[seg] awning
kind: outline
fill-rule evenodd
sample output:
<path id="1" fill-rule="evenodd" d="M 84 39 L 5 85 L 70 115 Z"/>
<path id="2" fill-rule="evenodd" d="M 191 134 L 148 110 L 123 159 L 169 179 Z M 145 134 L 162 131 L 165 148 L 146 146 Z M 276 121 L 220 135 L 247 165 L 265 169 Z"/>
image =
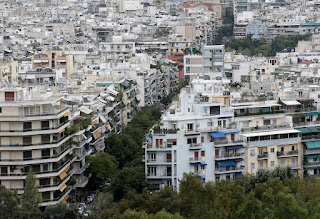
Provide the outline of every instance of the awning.
<path id="1" fill-rule="evenodd" d="M 206 166 L 208 164 L 204 163 L 199 164 L 202 166 Z"/>
<path id="2" fill-rule="evenodd" d="M 320 148 L 320 141 L 310 141 L 312 142 L 307 142 L 305 143 L 308 150 L 309 149 L 316 149 Z"/>
<path id="3" fill-rule="evenodd" d="M 315 154 L 317 155 L 307 155 L 306 157 L 307 159 L 320 158 L 320 154 Z"/>
<path id="4" fill-rule="evenodd" d="M 227 150 L 233 150 L 245 148 L 244 147 L 243 145 L 240 145 L 238 146 L 226 147 Z"/>
<path id="5" fill-rule="evenodd" d="M 210 135 L 214 138 L 225 138 L 226 137 L 223 133 L 219 132 L 209 132 Z"/>
<path id="6" fill-rule="evenodd" d="M 318 112 L 312 112 L 304 114 L 306 116 L 318 115 L 320 113 Z"/>
<path id="7" fill-rule="evenodd" d="M 59 131 L 59 134 L 63 133 L 65 130 L 66 129 L 63 129 Z"/>
<path id="8" fill-rule="evenodd" d="M 231 160 L 229 161 L 225 161 L 217 162 L 219 167 L 236 166 L 234 165 L 236 165 L 235 161 Z"/>
<path id="9" fill-rule="evenodd" d="M 127 87 L 131 84 L 127 81 L 123 81 L 125 82 L 121 82 L 122 85 L 126 87 Z"/>
<path id="10" fill-rule="evenodd" d="M 319 133 L 320 131 L 318 128 L 314 127 L 308 127 L 309 130 L 313 133 Z"/>
<path id="11" fill-rule="evenodd" d="M 100 131 L 97 131 L 93 133 L 93 136 L 95 140 L 99 138 L 101 135 Z"/>
<path id="12" fill-rule="evenodd" d="M 63 115 L 64 117 L 69 115 L 69 112 L 67 112 Z"/>
<path id="13" fill-rule="evenodd" d="M 67 174 L 67 171 L 72 167 L 69 166 L 64 170 Z"/>
<path id="14" fill-rule="evenodd" d="M 233 130 L 228 130 L 220 131 L 224 134 L 228 134 L 241 132 L 240 131 L 240 130 L 235 129 Z"/>
<path id="15" fill-rule="evenodd" d="M 174 139 L 167 139 L 167 142 L 176 142 L 178 140 Z"/>
<path id="16" fill-rule="evenodd" d="M 99 116 L 102 122 L 105 123 L 106 123 L 106 119 L 101 115 Z"/>
<path id="17" fill-rule="evenodd" d="M 230 116 L 228 117 L 220 117 L 217 119 L 228 119 L 233 117 Z"/>
<path id="18" fill-rule="evenodd" d="M 62 180 L 67 177 L 67 175 L 65 171 L 63 171 L 59 176 L 61 180 Z"/>
<path id="19" fill-rule="evenodd" d="M 60 190 L 62 193 L 67 186 L 65 183 L 60 189 Z"/>
<path id="20" fill-rule="evenodd" d="M 303 134 L 307 134 L 311 133 L 309 129 L 307 128 L 297 128 L 296 130 L 300 131 L 302 135 Z"/>
<path id="21" fill-rule="evenodd" d="M 295 101 L 282 101 L 285 105 L 290 106 L 297 105 L 301 105 L 301 103 L 297 101 L 293 100 Z"/>
<path id="22" fill-rule="evenodd" d="M 122 99 L 123 104 L 127 105 L 127 103 L 124 97 Z"/>
<path id="23" fill-rule="evenodd" d="M 84 106 L 81 106 L 79 109 L 80 111 L 86 114 L 89 114 L 93 112 L 92 110 Z"/>

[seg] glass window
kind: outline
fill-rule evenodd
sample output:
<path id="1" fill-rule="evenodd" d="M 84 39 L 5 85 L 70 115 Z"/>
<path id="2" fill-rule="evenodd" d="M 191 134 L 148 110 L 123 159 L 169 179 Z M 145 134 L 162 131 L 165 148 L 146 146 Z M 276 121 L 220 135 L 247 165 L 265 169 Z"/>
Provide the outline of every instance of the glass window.
<path id="1" fill-rule="evenodd" d="M 274 153 L 274 148 L 271 148 L 270 151 L 270 153 Z"/>
<path id="2" fill-rule="evenodd" d="M 255 163 L 251 163 L 251 168 L 252 170 L 255 169 Z"/>
<path id="3" fill-rule="evenodd" d="M 281 161 L 281 167 L 284 167 L 285 165 L 285 160 L 283 158 Z"/>
<path id="4" fill-rule="evenodd" d="M 273 161 L 271 161 L 271 166 L 272 168 L 275 164 L 275 162 Z"/>

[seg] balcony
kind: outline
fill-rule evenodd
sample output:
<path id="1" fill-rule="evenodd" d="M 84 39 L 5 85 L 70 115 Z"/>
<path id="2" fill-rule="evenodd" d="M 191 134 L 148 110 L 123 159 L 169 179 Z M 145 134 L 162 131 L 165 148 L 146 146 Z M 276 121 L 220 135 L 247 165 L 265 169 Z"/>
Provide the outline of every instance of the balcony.
<path id="1" fill-rule="evenodd" d="M 178 129 L 154 129 L 153 132 L 155 134 L 178 134 L 176 133 L 180 130 Z"/>
<path id="2" fill-rule="evenodd" d="M 11 130 L 0 130 L 0 136 L 25 136 L 34 135 L 49 134 L 53 134 L 57 133 L 61 131 L 70 125 L 70 122 L 68 121 L 65 122 L 55 127 L 50 128 L 32 129 Z"/>
<path id="3" fill-rule="evenodd" d="M 69 108 L 67 107 L 65 107 L 59 110 L 54 110 L 46 111 L 41 113 L 29 114 L 14 115 L 6 116 L 2 116 L 0 117 L 0 121 L 9 121 L 7 122 L 14 121 L 24 121 L 39 120 L 43 120 L 43 119 L 47 120 L 52 119 L 56 119 L 61 117 L 65 114 L 69 112 Z M 30 103 L 32 102 L 30 101 L 29 101 Z"/>
<path id="4" fill-rule="evenodd" d="M 235 159 L 244 158 L 245 154 L 246 153 L 231 153 L 229 154 L 224 154 L 219 156 L 215 156 L 215 160 L 222 160 L 231 159 Z"/>
<path id="5" fill-rule="evenodd" d="M 268 156 L 269 158 L 268 152 L 264 152 L 263 154 L 259 154 L 258 156 L 258 160 L 263 160 L 268 159 Z"/>
<path id="6" fill-rule="evenodd" d="M 190 158 L 190 163 L 198 163 L 204 161 L 205 161 L 205 157 L 193 157 L 195 158 Z"/>
<path id="7" fill-rule="evenodd" d="M 42 201 L 41 206 L 45 206 L 57 204 L 61 202 L 63 200 L 70 194 L 71 190 L 70 186 L 69 188 L 68 186 L 64 191 L 63 193 L 62 193 L 57 197 L 53 199 L 43 199 L 43 203 Z"/>
<path id="8" fill-rule="evenodd" d="M 172 177 L 172 173 L 167 173 L 153 174 L 147 173 L 147 177 L 148 179 L 155 178 L 171 178 Z"/>
<path id="9" fill-rule="evenodd" d="M 221 168 L 216 168 L 215 170 L 215 174 L 223 174 L 235 172 L 242 172 L 246 169 L 242 166 L 241 167 L 237 167 Z"/>
<path id="10" fill-rule="evenodd" d="M 226 139 L 222 140 L 215 139 L 214 142 L 215 146 L 218 145 L 220 146 L 223 145 L 238 144 L 243 143 L 243 140 L 224 140 Z"/>
<path id="11" fill-rule="evenodd" d="M 202 144 L 200 143 L 196 144 L 189 144 L 189 149 L 192 150 L 197 150 L 202 148 Z"/>
<path id="12" fill-rule="evenodd" d="M 293 150 L 291 151 L 285 152 L 281 151 L 277 151 L 277 156 L 280 157 L 288 157 L 297 156 L 299 155 L 299 151 L 297 150 Z"/>
<path id="13" fill-rule="evenodd" d="M 317 111 L 317 107 L 308 107 L 304 108 L 290 109 L 288 109 L 284 110 L 288 113 L 299 113 L 308 112 Z"/>
<path id="14" fill-rule="evenodd" d="M 86 164 L 76 171 L 75 174 L 78 175 L 82 174 L 89 166 L 89 163 L 86 163 Z"/>
<path id="15" fill-rule="evenodd" d="M 77 181 L 76 185 L 74 186 L 78 188 L 83 188 L 88 184 L 89 180 L 89 178 L 92 176 L 90 175 L 88 176 L 84 176 L 78 180 Z"/>
<path id="16" fill-rule="evenodd" d="M 268 125 L 253 127 L 241 128 L 241 131 L 244 132 L 260 131 L 265 130 L 275 129 L 286 128 L 291 128 L 290 124 L 283 124 L 279 125 Z"/>
<path id="17" fill-rule="evenodd" d="M 320 167 L 320 161 L 314 161 L 310 162 L 307 162 L 305 166 L 308 167 Z"/>

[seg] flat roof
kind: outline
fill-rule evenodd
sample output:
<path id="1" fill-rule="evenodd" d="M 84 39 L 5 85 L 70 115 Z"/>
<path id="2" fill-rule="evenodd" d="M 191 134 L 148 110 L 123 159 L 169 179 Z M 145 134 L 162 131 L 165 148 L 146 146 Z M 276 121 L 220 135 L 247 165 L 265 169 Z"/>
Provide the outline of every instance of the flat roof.
<path id="1" fill-rule="evenodd" d="M 299 133 L 300 133 L 300 131 L 293 129 L 288 129 L 286 130 L 276 130 L 264 132 L 260 132 L 248 133 L 242 134 L 242 136 L 247 137 L 264 136 L 269 135 L 282 134 Z"/>

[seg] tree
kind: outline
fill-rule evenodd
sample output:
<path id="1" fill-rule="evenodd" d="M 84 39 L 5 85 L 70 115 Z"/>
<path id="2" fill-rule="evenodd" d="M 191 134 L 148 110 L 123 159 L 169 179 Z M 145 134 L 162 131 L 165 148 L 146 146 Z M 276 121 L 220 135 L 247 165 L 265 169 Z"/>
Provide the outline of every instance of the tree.
<path id="1" fill-rule="evenodd" d="M 77 218 L 77 210 L 74 206 L 70 207 L 63 203 L 58 203 L 60 204 L 57 204 L 49 206 L 46 207 L 44 213 L 43 211 L 42 217 L 45 219 L 70 219 Z"/>
<path id="2" fill-rule="evenodd" d="M 98 155 L 94 156 L 89 156 L 88 159 L 89 163 L 90 161 L 89 172 L 91 173 L 97 178 L 101 178 L 105 179 L 109 178 L 115 173 L 117 169 L 117 165 L 118 165 L 116 160 L 115 157 L 103 152 L 104 153 L 99 153 Z"/>
<path id="3" fill-rule="evenodd" d="M 111 179 L 110 192 L 111 190 L 115 199 L 115 200 L 119 200 L 123 198 L 129 191 L 134 190 L 138 192 L 139 193 L 141 193 L 143 189 L 147 186 L 146 179 L 143 167 L 125 167 Z"/>
<path id="4" fill-rule="evenodd" d="M 22 205 L 23 213 L 25 218 L 39 218 L 40 216 L 40 210 L 39 208 L 42 201 L 42 197 L 40 193 L 39 192 L 38 187 L 36 184 L 36 176 L 34 172 L 30 171 L 27 176 L 25 181 L 25 185 L 24 192 L 22 198 Z"/>
<path id="5" fill-rule="evenodd" d="M 0 185 L 0 218 L 20 218 L 21 216 L 21 210 L 19 207 L 20 200 L 17 194 L 5 188 L 4 186 Z"/>
<path id="6" fill-rule="evenodd" d="M 165 211 L 159 211 L 158 213 L 154 214 L 147 214 L 146 212 L 142 211 L 135 211 L 129 210 L 124 213 L 123 218 L 130 219 L 183 219 L 183 218 L 179 213 L 173 214 L 171 214 Z"/>
<path id="7" fill-rule="evenodd" d="M 100 192 L 99 194 L 94 200 L 92 204 L 93 208 L 92 208 L 94 217 L 95 216 L 98 216 L 102 211 L 106 209 L 110 209 L 114 207 L 115 205 L 115 203 L 113 201 L 113 196 L 111 193 L 105 192 Z"/>

